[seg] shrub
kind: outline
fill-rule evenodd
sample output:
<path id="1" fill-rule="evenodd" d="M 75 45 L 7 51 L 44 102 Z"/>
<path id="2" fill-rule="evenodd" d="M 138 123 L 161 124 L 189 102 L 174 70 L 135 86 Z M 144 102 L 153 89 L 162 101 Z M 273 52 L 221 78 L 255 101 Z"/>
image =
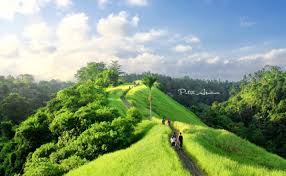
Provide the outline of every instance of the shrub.
<path id="1" fill-rule="evenodd" d="M 77 156 L 72 156 L 68 158 L 61 161 L 60 165 L 64 172 L 68 172 L 68 171 L 78 167 L 86 163 L 88 161 L 85 159 L 83 159 Z"/>
<path id="2" fill-rule="evenodd" d="M 63 174 L 64 172 L 59 165 L 51 162 L 47 159 L 45 158 L 42 158 L 38 159 L 34 160 L 36 161 L 28 162 L 26 165 L 24 171 L 24 176 L 58 176 Z"/>

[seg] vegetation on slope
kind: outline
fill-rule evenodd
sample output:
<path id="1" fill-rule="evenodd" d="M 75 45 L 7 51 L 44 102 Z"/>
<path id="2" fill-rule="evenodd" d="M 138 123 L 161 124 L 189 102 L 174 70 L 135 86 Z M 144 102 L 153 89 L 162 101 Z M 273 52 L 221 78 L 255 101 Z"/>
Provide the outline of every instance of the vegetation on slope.
<path id="1" fill-rule="evenodd" d="M 190 111 L 156 88 L 155 87 L 152 91 L 153 114 L 154 115 L 160 118 L 164 117 L 173 120 L 189 123 L 199 125 L 204 125 L 195 114 Z M 148 90 L 146 87 L 142 85 L 143 86 L 138 86 L 130 90 L 127 95 L 127 99 L 137 108 L 141 110 L 140 111 L 144 116 L 148 116 L 148 100 L 147 98 L 149 94 L 148 95 Z"/>
<path id="2" fill-rule="evenodd" d="M 286 72 L 281 70 L 279 67 L 271 67 L 269 66 L 251 75 L 245 77 L 240 91 L 238 92 L 225 102 L 219 104 L 215 103 L 212 105 L 211 110 L 205 113 L 204 118 L 206 122 L 214 127 L 223 128 L 231 131 L 265 148 L 269 151 L 279 154 L 281 156 L 286 157 Z"/>
<path id="3" fill-rule="evenodd" d="M 173 125 L 182 132 L 185 138 L 184 148 L 187 152 L 197 163 L 200 167 L 207 175 L 216 176 L 225 176 L 234 175 L 239 176 L 252 175 L 261 176 L 259 175 L 276 176 L 281 176 L 286 175 L 286 160 L 274 154 L 272 154 L 261 148 L 227 131 L 223 130 L 217 130 L 207 127 L 193 125 L 189 125 L 184 123 L 177 122 Z"/>
<path id="4" fill-rule="evenodd" d="M 45 105 L 47 101 L 48 101 L 55 96 L 56 92 L 73 84 L 69 82 L 61 82 L 56 80 L 46 81 L 42 81 L 36 82 L 33 76 L 28 74 L 21 74 L 16 77 L 10 76 L 0 76 L 0 136 L 3 136 L 9 139 L 14 136 L 14 132 L 12 128 L 8 128 L 8 124 L 14 126 L 18 124 L 25 119 L 39 108 Z M 10 136 L 5 135 L 7 132 L 11 134 Z"/>
<path id="5" fill-rule="evenodd" d="M 254 145 L 247 141 L 242 139 L 231 133 L 224 130 L 217 130 L 207 127 L 200 122 L 192 113 L 158 90 L 154 90 L 154 104 L 156 104 L 156 108 L 154 108 L 154 115 L 160 114 L 172 118 L 172 120 L 182 121 L 186 123 L 175 123 L 174 126 L 183 132 L 183 136 L 185 137 L 184 148 L 194 159 L 200 168 L 209 175 L 258 175 L 286 175 L 286 160 L 274 154 L 268 152 L 261 148 Z M 148 114 L 148 102 L 146 99 L 147 88 L 140 86 L 133 89 L 128 93 L 128 97 L 139 110 Z M 187 119 L 179 117 L 190 117 Z"/>
<path id="6" fill-rule="evenodd" d="M 10 141 L 0 136 L 0 175 L 7 175 L 22 174 L 26 176 L 41 175 L 60 175 L 67 172 L 72 169 L 81 165 L 90 160 L 92 160 L 103 154 L 127 147 L 137 139 L 134 133 L 134 128 L 141 120 L 141 115 L 139 111 L 134 108 L 129 109 L 127 113 L 121 114 L 118 112 L 116 107 L 110 107 L 108 94 L 105 90 L 106 86 L 117 84 L 116 75 L 119 72 L 113 68 L 107 68 L 101 63 L 90 63 L 76 74 L 79 82 L 73 86 L 58 92 L 56 97 L 47 103 L 48 105 L 40 109 L 34 114 L 24 121 L 16 128 L 16 132 L 14 136 Z"/>
<path id="7" fill-rule="evenodd" d="M 170 128 L 162 125 L 156 124 L 153 122 L 145 120 L 143 124 L 146 130 L 146 125 L 154 125 L 143 138 L 138 142 L 130 146 L 129 148 L 104 155 L 93 161 L 83 166 L 68 173 L 67 176 L 95 176 L 99 175 L 110 176 L 122 176 L 120 175 L 129 176 L 153 175 L 155 176 L 164 175 L 181 176 L 190 175 L 187 171 L 183 169 L 178 157 L 175 152 L 171 147 L 168 140 L 170 132 Z"/>

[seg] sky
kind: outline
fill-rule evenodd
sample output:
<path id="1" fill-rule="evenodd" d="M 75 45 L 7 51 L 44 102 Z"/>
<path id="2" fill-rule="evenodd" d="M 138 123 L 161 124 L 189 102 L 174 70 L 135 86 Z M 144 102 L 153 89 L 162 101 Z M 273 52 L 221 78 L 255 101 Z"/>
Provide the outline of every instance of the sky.
<path id="1" fill-rule="evenodd" d="M 8 0 L 0 0 L 0 75 L 6 75 L 33 74 L 37 80 L 46 79 L 73 80 L 77 70 L 90 62 L 103 62 L 107 64 L 116 59 L 122 66 L 123 71 L 129 73 L 140 73 L 148 71 L 177 77 L 186 76 L 202 79 L 241 80 L 244 74 L 252 73 L 262 68 L 266 65 L 277 65 L 285 70 L 286 56 L 286 1 L 282 0 L 271 1 L 267 0 L 143 0 Z"/>

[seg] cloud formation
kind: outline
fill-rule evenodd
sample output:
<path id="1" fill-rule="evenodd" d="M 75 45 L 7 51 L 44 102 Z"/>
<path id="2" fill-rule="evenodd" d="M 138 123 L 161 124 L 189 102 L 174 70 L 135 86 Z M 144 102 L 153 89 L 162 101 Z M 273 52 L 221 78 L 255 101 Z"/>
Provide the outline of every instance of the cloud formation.
<path id="1" fill-rule="evenodd" d="M 112 60 L 117 60 L 123 65 L 123 70 L 129 73 L 140 73 L 148 71 L 165 74 L 173 76 L 180 76 L 189 75 L 195 78 L 213 79 L 218 78 L 236 80 L 241 79 L 244 74 L 253 72 L 262 68 L 265 64 L 278 65 L 285 63 L 286 53 L 286 48 L 271 49 L 262 53 L 252 54 L 237 58 L 226 58 L 218 53 L 213 53 L 209 52 L 205 49 L 197 49 L 205 43 L 197 36 L 193 34 L 181 34 L 173 33 L 165 29 L 150 26 L 152 27 L 142 30 L 140 24 L 145 21 L 135 14 L 131 14 L 126 11 L 114 12 L 99 18 L 97 21 L 92 21 L 88 14 L 81 12 L 70 12 L 59 17 L 55 25 L 51 25 L 48 21 L 41 19 L 26 24 L 18 35 L 13 34 L 0 37 L 0 74 L 2 75 L 27 73 L 35 75 L 37 79 L 54 79 L 71 80 L 77 70 L 88 62 L 97 61 L 102 61 L 109 64 Z M 72 5 L 72 1 L 68 0 L 28 0 L 24 2 L 31 2 L 20 8 L 17 4 L 22 0 L 11 0 L 12 4 L 6 4 L 9 13 L 0 12 L 0 19 L 13 19 L 16 14 L 37 14 L 40 9 L 49 3 L 53 3 L 57 7 L 61 6 L 66 7 Z M 147 1 L 134 1 L 128 3 L 147 5 Z M 109 0 L 101 0 L 97 3 L 109 4 Z M 237 50 L 248 50 L 249 48 L 244 47 Z"/>

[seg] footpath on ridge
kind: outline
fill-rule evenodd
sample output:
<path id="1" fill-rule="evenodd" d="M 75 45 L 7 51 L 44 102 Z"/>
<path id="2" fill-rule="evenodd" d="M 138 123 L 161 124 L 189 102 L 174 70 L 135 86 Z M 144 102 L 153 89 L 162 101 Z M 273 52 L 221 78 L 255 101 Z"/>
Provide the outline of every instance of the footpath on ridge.
<path id="1" fill-rule="evenodd" d="M 180 159 L 180 160 L 185 168 L 186 169 L 193 175 L 191 176 L 202 176 L 204 175 L 201 170 L 197 167 L 191 158 L 187 155 L 183 149 L 179 149 L 175 147 L 174 149 L 179 157 Z M 120 98 L 124 104 L 128 109 L 132 107 L 132 106 L 128 101 L 126 98 L 127 93 L 133 88 L 132 85 L 130 88 L 123 93 L 120 97 Z M 176 131 L 177 133 L 177 130 L 171 127 L 172 131 Z"/>

